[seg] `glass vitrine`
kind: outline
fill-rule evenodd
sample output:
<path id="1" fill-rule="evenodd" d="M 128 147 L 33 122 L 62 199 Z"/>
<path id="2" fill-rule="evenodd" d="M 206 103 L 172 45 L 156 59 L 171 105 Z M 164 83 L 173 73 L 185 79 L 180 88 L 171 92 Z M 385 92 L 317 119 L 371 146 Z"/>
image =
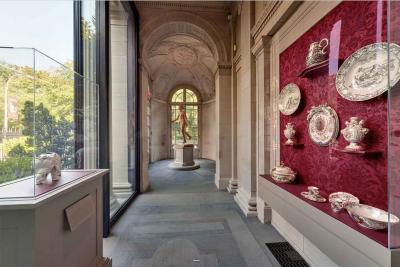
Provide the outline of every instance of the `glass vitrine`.
<path id="1" fill-rule="evenodd" d="M 388 248 L 400 248 L 400 91 L 399 87 L 400 73 L 400 6 L 399 2 L 375 1 L 356 2 L 326 3 L 332 8 L 315 23 L 295 38 L 282 37 L 283 42 L 277 42 L 276 56 L 278 61 L 275 79 L 278 87 L 275 107 L 278 114 L 276 133 L 279 137 L 277 159 L 297 172 L 296 182 L 283 187 L 303 200 L 367 237 Z M 336 192 L 347 192 L 358 198 L 360 205 L 356 208 L 333 210 L 329 202 L 329 195 Z M 318 187 L 322 197 L 326 197 L 326 202 L 320 202 L 307 190 L 308 186 Z M 358 16 L 353 16 L 356 9 Z"/>
<path id="2" fill-rule="evenodd" d="M 73 62 L 67 62 L 61 64 L 38 50 L 29 48 L 6 48 L 0 48 L 0 124 L 1 128 L 0 145 L 0 199 L 19 198 L 33 198 L 49 192 L 59 187 L 64 186 L 90 172 L 85 170 L 94 169 L 98 166 L 97 138 L 98 134 L 98 85 L 73 71 Z"/>

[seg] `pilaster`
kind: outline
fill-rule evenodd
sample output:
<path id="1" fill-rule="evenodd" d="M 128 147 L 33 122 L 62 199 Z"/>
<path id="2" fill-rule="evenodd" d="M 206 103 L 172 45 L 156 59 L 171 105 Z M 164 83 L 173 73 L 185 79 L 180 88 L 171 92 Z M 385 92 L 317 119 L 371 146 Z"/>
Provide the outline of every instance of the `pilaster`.
<path id="1" fill-rule="evenodd" d="M 259 175 L 269 173 L 271 168 L 270 159 L 271 150 L 270 149 L 270 122 L 271 114 L 270 97 L 269 90 L 270 92 L 269 82 L 271 78 L 270 73 L 270 56 L 271 36 L 263 36 L 252 48 L 252 52 L 255 57 L 256 63 L 256 93 L 257 97 L 256 108 L 257 109 L 256 116 L 256 127 L 257 131 L 256 148 L 257 161 L 256 159 L 257 180 L 260 179 Z M 257 216 L 262 223 L 270 222 L 271 218 L 271 207 L 263 200 L 259 196 L 258 187 L 256 199 L 257 201 Z"/>
<path id="2" fill-rule="evenodd" d="M 254 19 L 254 2 L 243 2 L 241 6 L 240 21 L 240 49 L 241 53 L 235 59 L 240 57 L 240 63 L 236 64 L 237 78 L 237 94 L 236 98 L 237 102 L 237 125 L 237 170 L 238 186 L 237 193 L 234 198 L 237 203 L 246 216 L 253 216 L 257 215 L 256 189 L 257 176 L 256 163 L 256 105 L 256 81 L 255 62 L 254 57 L 251 52 L 251 45 L 253 41 L 250 32 Z"/>
<path id="3" fill-rule="evenodd" d="M 225 63 L 218 63 L 215 75 L 216 97 L 216 134 L 217 138 L 216 142 L 217 150 L 216 171 L 215 176 L 215 184 L 219 190 L 227 190 L 232 171 L 231 156 L 232 153 L 231 142 L 232 137 L 231 132 L 232 125 L 230 120 L 227 120 L 232 112 L 232 107 L 231 102 L 226 100 L 231 98 L 231 73 L 232 65 L 229 63 L 223 62 Z"/>
<path id="4" fill-rule="evenodd" d="M 148 140 L 149 136 L 147 131 L 148 123 L 147 110 L 148 106 L 147 91 L 149 87 L 149 76 L 144 64 L 143 64 L 143 60 L 139 59 L 139 76 L 140 80 L 139 90 L 140 90 L 138 103 L 141 103 L 139 108 L 140 112 L 140 140 L 142 140 L 140 147 L 140 171 L 141 175 L 140 188 L 140 192 L 146 192 L 150 186 L 148 173 L 149 159 L 149 151 Z"/>

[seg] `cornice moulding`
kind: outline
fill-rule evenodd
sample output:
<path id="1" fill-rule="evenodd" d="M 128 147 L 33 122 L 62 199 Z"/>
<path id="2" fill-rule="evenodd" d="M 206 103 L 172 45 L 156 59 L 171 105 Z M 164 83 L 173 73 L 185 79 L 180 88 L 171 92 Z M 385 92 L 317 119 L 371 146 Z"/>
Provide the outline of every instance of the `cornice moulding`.
<path id="1" fill-rule="evenodd" d="M 135 5 L 139 8 L 166 8 L 187 9 L 191 9 L 195 8 L 199 10 L 210 11 L 229 13 L 230 11 L 230 5 L 226 4 L 212 4 L 212 2 L 203 2 L 205 3 L 197 2 L 178 2 L 172 1 L 174 2 L 166 1 L 135 1 Z"/>
<path id="2" fill-rule="evenodd" d="M 257 35 L 261 32 L 264 27 L 273 16 L 279 7 L 282 5 L 283 1 L 276 1 L 272 2 L 268 2 L 264 8 L 262 16 L 258 19 L 256 23 L 251 30 L 251 36 L 256 39 Z"/>

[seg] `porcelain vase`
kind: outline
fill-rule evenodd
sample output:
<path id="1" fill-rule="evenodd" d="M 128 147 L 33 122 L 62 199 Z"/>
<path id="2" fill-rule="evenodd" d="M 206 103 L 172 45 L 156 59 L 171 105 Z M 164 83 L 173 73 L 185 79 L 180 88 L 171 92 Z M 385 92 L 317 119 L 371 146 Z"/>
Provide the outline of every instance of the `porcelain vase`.
<path id="1" fill-rule="evenodd" d="M 364 140 L 364 139 L 369 130 L 368 128 L 363 128 L 364 121 L 360 119 L 357 117 L 351 117 L 350 120 L 345 122 L 346 126 L 346 128 L 342 129 L 341 132 L 346 141 L 348 141 L 350 144 L 346 146 L 347 151 L 348 150 L 357 151 L 363 150 L 363 146 L 359 144 Z"/>

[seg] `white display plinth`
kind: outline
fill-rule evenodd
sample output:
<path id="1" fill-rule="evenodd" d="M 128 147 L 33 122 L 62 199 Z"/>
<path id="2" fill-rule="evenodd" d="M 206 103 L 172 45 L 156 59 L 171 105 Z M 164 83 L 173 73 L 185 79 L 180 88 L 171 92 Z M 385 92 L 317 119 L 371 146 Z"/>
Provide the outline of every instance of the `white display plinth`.
<path id="1" fill-rule="evenodd" d="M 170 168 L 181 170 L 193 170 L 199 168 L 200 166 L 194 162 L 193 157 L 194 144 L 178 144 L 174 146 L 174 162 L 169 165 Z"/>
<path id="2" fill-rule="evenodd" d="M 22 266 L 39 267 L 46 266 L 59 267 L 82 266 L 110 266 L 110 260 L 103 258 L 103 177 L 109 170 L 64 170 L 59 181 L 36 186 L 35 193 L 42 192 L 38 196 L 29 198 L 16 196 L 12 198 L 0 198 L 0 248 L 5 248 L 0 255 L 0 266 L 15 267 Z M 0 196 L 4 196 L 7 188 L 13 191 L 16 183 L 3 186 Z M 53 183 L 60 186 L 51 190 Z M 30 183 L 33 186 L 33 176 Z M 73 180 L 68 179 L 73 176 Z M 63 184 L 65 180 L 69 181 Z"/>

